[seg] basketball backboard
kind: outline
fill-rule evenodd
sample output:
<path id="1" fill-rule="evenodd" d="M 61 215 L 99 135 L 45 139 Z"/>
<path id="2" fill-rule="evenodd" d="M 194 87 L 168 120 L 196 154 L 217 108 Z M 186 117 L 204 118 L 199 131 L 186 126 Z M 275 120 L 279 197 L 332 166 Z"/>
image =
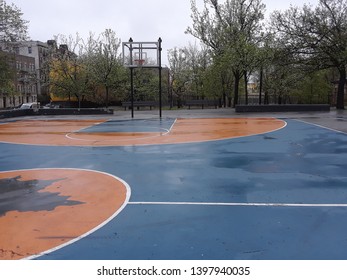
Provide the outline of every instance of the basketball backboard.
<path id="1" fill-rule="evenodd" d="M 131 68 L 142 68 L 140 67 L 149 68 L 156 68 L 160 67 L 161 62 L 160 61 L 160 49 L 161 39 L 157 42 L 135 42 L 130 38 L 129 42 L 122 42 L 123 60 L 123 66 Z"/>

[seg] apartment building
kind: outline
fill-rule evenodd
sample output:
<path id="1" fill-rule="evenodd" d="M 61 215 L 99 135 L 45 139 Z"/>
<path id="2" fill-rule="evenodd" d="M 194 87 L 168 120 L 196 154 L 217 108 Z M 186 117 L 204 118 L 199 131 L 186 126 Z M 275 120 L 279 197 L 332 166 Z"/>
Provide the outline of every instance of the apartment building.
<path id="1" fill-rule="evenodd" d="M 16 74 L 13 82 L 14 84 L 14 92 L 10 94 L 6 93 L 1 94 L 0 100 L 0 108 L 6 108 L 15 107 L 23 103 L 30 102 L 35 102 L 39 100 L 44 96 L 48 94 L 47 86 L 45 85 L 45 81 L 47 80 L 45 68 L 45 63 L 49 56 L 49 44 L 38 41 L 24 41 L 26 42 L 6 43 L 0 43 L 1 51 L 9 53 L 12 57 L 11 62 Z"/>
<path id="2" fill-rule="evenodd" d="M 37 91 L 38 97 L 47 93 L 45 86 L 46 76 L 44 68 L 45 68 L 45 63 L 49 56 L 49 48 L 48 44 L 38 41 L 28 41 L 24 42 L 21 42 L 18 44 L 16 52 L 20 55 L 35 58 L 35 70 L 37 82 Z"/>

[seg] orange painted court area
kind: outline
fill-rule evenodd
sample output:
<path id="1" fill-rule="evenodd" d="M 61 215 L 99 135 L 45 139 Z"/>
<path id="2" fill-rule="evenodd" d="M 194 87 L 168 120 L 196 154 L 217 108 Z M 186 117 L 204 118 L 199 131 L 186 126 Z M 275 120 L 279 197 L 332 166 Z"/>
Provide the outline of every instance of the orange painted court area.
<path id="1" fill-rule="evenodd" d="M 37 169 L 33 170 L 23 170 L 7 172 L 0 172 L 0 180 L 6 180 L 17 181 L 17 185 L 26 182 L 30 185 L 25 196 L 20 195 L 11 211 L 5 211 L 4 215 L 0 216 L 0 260 L 7 260 L 20 259 L 41 253 L 79 238 L 99 226 L 112 216 L 124 205 L 127 198 L 127 189 L 123 182 L 108 174 L 86 170 L 70 169 Z M 48 186 L 39 190 L 35 190 L 35 186 L 40 182 L 48 182 Z M 23 209 L 24 204 L 28 205 L 29 209 Z"/>
<path id="2" fill-rule="evenodd" d="M 116 146 L 169 144 L 199 142 L 218 140 L 253 135 L 273 131 L 284 127 L 286 122 L 273 118 L 234 118 L 230 119 L 216 118 L 211 119 L 177 119 L 169 131 L 165 132 L 84 132 L 81 130 L 95 126 L 108 120 L 49 120 L 45 121 L 41 120 L 29 120 L 6 123 L 1 125 L 0 136 L 0 142 L 35 145 L 70 146 Z"/>

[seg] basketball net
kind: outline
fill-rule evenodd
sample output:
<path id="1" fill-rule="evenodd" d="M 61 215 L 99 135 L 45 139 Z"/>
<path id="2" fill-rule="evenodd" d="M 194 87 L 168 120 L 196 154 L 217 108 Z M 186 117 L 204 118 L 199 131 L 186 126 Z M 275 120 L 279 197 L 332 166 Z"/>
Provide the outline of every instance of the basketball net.
<path id="1" fill-rule="evenodd" d="M 145 61 L 145 59 L 136 59 L 134 60 L 135 64 L 139 67 L 142 67 L 144 65 Z"/>

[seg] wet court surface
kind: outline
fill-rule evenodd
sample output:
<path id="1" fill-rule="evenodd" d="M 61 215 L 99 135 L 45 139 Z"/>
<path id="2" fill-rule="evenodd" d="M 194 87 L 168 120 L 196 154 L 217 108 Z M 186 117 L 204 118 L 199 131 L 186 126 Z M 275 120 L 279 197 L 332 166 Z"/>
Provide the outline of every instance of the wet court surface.
<path id="1" fill-rule="evenodd" d="M 347 135 L 321 127 L 291 119 L 256 118 L 224 119 L 204 119 L 92 120 L 76 122 L 53 120 L 22 120 L 1 124 L 0 191 L 0 259 L 36 258 L 43 259 L 272 259 L 347 259 Z M 36 133 L 19 135 L 25 128 Z"/>
<path id="2" fill-rule="evenodd" d="M 106 120 L 43 120 L 45 121 L 32 120 L 1 124 L 0 141 L 9 143 L 38 145 L 61 146 L 123 146 L 144 145 L 185 143 L 200 142 L 225 139 L 252 135 L 271 131 L 283 128 L 286 122 L 272 118 L 254 118 L 218 119 L 214 118 L 212 119 L 199 119 L 133 120 L 120 121 Z"/>

